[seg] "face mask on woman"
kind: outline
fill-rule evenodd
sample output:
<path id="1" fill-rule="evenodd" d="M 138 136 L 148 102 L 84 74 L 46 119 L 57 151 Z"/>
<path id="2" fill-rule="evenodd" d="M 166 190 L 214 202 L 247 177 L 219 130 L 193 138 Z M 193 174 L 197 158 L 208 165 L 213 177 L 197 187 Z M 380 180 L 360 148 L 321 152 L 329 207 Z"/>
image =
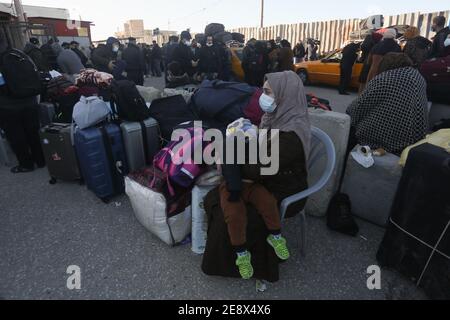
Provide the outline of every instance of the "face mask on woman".
<path id="1" fill-rule="evenodd" d="M 277 106 L 274 98 L 265 94 L 262 94 L 259 100 L 259 103 L 262 110 L 266 113 L 272 113 L 276 111 Z"/>

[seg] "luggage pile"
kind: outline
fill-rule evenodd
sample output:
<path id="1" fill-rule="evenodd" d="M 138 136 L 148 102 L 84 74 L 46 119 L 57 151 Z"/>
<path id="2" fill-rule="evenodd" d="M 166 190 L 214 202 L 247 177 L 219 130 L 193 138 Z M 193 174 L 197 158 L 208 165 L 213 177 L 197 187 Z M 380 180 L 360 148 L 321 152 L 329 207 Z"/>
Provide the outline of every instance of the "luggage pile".
<path id="1" fill-rule="evenodd" d="M 239 83 L 216 81 L 204 81 L 199 88 L 166 89 L 162 92 L 154 88 L 138 87 L 128 80 L 114 81 L 110 75 L 88 68 L 76 80 L 76 85 L 60 77 L 50 82 L 49 101 L 42 103 L 43 114 L 54 112 L 54 116 L 47 116 L 45 125 L 40 132 L 41 142 L 47 161 L 51 184 L 55 184 L 58 180 L 83 182 L 99 199 L 107 203 L 115 197 L 124 194 L 129 197 L 137 219 L 148 230 L 167 244 L 173 246 L 181 243 L 191 232 L 194 238 L 193 251 L 200 253 L 204 252 L 206 237 L 206 214 L 199 204 L 209 191 L 219 184 L 221 177 L 215 169 L 202 165 L 183 162 L 179 164 L 176 160 L 190 150 L 201 148 L 202 153 L 209 143 L 203 142 L 204 130 L 208 128 L 224 129 L 230 123 L 240 118 L 250 118 L 257 126 L 261 120 L 262 113 L 257 103 L 262 93 L 260 89 Z M 65 121 L 56 122 L 61 99 L 69 95 L 77 96 L 77 101 L 65 109 L 64 115 Z M 175 129 L 184 129 L 189 136 L 184 139 L 172 141 L 172 134 Z M 204 128 L 195 127 L 194 121 L 203 121 Z M 67 116 L 68 109 L 71 113 Z"/>

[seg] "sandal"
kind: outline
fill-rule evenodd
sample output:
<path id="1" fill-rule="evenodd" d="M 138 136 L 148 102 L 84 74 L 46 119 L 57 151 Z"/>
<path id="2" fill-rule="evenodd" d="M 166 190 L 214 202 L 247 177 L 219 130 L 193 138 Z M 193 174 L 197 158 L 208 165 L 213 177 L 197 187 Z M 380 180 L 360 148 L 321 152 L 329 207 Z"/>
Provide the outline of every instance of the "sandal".
<path id="1" fill-rule="evenodd" d="M 34 171 L 34 169 L 30 169 L 19 166 L 17 166 L 11 169 L 11 173 L 15 174 L 22 173 L 28 173 Z"/>

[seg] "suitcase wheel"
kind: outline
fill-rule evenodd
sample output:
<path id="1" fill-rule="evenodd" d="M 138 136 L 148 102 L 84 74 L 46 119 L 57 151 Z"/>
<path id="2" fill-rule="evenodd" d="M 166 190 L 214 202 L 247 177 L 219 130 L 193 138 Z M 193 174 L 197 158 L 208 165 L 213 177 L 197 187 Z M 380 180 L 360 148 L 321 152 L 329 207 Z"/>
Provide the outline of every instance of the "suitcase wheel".
<path id="1" fill-rule="evenodd" d="M 110 199 L 107 197 L 103 198 L 101 198 L 101 201 L 105 204 L 109 204 L 110 203 Z"/>
<path id="2" fill-rule="evenodd" d="M 57 183 L 57 179 L 52 177 L 49 182 L 49 184 L 54 185 Z"/>

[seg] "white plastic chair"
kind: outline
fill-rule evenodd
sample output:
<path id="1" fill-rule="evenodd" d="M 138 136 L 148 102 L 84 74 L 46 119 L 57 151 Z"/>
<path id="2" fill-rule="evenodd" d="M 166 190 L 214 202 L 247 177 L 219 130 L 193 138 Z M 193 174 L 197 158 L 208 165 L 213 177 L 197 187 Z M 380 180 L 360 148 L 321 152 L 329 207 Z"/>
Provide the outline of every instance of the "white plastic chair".
<path id="1" fill-rule="evenodd" d="M 334 144 L 328 135 L 324 132 L 316 127 L 311 128 L 312 133 L 311 148 L 308 166 L 309 172 L 322 157 L 326 156 L 326 164 L 322 174 L 318 181 L 313 184 L 306 190 L 285 199 L 282 202 L 280 210 L 282 223 L 285 219 L 287 210 L 291 204 L 292 204 L 307 198 L 312 195 L 320 191 L 328 182 L 332 175 L 336 165 L 336 152 Z M 301 239 L 300 250 L 301 255 L 305 257 L 306 235 L 306 214 L 304 209 L 300 214 L 301 221 L 300 226 Z"/>

